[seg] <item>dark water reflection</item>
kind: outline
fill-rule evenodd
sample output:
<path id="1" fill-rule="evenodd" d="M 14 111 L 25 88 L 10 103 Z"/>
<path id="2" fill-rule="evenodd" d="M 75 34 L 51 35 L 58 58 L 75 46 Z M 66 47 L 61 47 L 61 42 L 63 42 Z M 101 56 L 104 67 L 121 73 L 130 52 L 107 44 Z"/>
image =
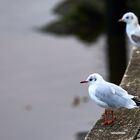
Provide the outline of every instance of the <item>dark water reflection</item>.
<path id="1" fill-rule="evenodd" d="M 87 86 L 81 86 L 78 82 L 87 77 L 89 73 L 98 72 L 101 74 L 107 79 L 106 63 L 105 48 L 105 36 L 103 35 L 99 37 L 99 38 L 92 47 L 88 48 L 73 38 L 58 38 L 47 35 L 42 35 L 32 31 L 32 27 L 43 24 L 50 21 L 53 17 L 50 13 L 51 8 L 59 1 L 57 0 L 50 1 L 42 0 L 38 1 L 28 0 L 21 1 L 15 0 L 11 1 L 7 0 L 0 0 L 0 15 L 1 19 L 0 28 L 0 62 L 1 66 L 0 73 L 0 109 L 1 113 L 0 126 L 0 139 L 7 140 L 9 139 L 14 140 L 36 140 L 40 139 L 44 140 L 49 139 L 53 140 L 64 139 L 70 140 L 74 139 L 77 132 L 89 130 L 98 118 L 103 110 L 97 106 L 90 100 L 86 103 L 82 103 L 78 106 L 74 108 L 72 104 L 74 97 L 88 97 L 87 90 Z"/>

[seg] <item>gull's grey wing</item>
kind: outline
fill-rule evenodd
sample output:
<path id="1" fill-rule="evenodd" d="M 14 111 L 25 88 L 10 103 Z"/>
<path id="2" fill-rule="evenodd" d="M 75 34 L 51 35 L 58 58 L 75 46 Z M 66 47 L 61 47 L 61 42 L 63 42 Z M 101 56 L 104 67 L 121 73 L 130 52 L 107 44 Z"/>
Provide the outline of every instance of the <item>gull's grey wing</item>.
<path id="1" fill-rule="evenodd" d="M 116 85 L 113 84 L 113 86 L 111 83 L 107 83 L 103 85 L 96 89 L 96 93 L 95 96 L 100 100 L 103 102 L 105 102 L 109 107 L 114 108 L 126 107 L 129 106 L 129 103 L 133 103 L 131 101 L 131 98 L 127 98 L 127 96 L 124 96 L 123 97 L 123 92 L 126 95 L 126 94 L 128 95 L 127 92 L 120 87 Z"/>
<path id="2" fill-rule="evenodd" d="M 109 87 L 114 90 L 114 94 L 117 94 L 119 96 L 128 97 L 129 98 L 133 98 L 134 96 L 133 95 L 129 95 L 126 90 L 123 89 L 123 88 L 112 83 L 108 83 L 110 82 L 107 83 L 111 86 Z"/>
<path id="3" fill-rule="evenodd" d="M 131 36 L 132 40 L 136 43 L 140 43 L 140 36 L 133 34 Z"/>

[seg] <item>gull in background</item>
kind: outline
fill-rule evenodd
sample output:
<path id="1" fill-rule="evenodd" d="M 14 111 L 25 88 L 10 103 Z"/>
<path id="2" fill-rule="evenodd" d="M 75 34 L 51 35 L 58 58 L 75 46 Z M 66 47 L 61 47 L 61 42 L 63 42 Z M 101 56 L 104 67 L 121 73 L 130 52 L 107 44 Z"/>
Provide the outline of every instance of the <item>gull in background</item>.
<path id="1" fill-rule="evenodd" d="M 105 110 L 104 116 L 104 120 L 103 124 L 105 125 L 109 125 L 109 124 L 113 123 L 116 118 L 112 109 L 117 108 L 125 108 L 129 109 L 138 108 L 140 105 L 140 101 L 136 99 L 135 99 L 133 95 L 129 95 L 126 90 L 125 90 L 119 86 L 109 82 L 105 81 L 102 76 L 97 73 L 95 73 L 88 76 L 87 80 L 82 81 L 79 83 L 87 83 L 89 84 L 89 88 L 88 89 L 89 95 L 94 102 L 100 106 L 106 109 L 111 109 L 111 111 L 107 110 Z M 111 119 L 109 121 L 109 115 L 111 115 Z"/>
<path id="2" fill-rule="evenodd" d="M 118 21 L 121 22 L 125 22 L 126 24 L 126 32 L 129 39 L 132 44 L 136 47 L 140 47 L 140 27 L 137 16 L 132 12 L 127 12 L 127 13 L 123 15 L 123 17 Z"/>

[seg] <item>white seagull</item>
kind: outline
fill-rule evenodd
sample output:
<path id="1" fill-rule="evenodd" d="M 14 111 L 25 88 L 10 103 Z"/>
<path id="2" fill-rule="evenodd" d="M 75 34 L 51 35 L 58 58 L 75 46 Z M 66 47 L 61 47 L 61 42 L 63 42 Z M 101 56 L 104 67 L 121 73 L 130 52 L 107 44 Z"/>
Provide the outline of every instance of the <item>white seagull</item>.
<path id="1" fill-rule="evenodd" d="M 121 22 L 125 22 L 126 24 L 126 32 L 129 39 L 132 44 L 136 47 L 140 47 L 140 27 L 137 16 L 133 13 L 131 12 L 127 12 L 127 13 L 123 15 L 123 17 L 118 21 Z"/>
<path id="2" fill-rule="evenodd" d="M 114 122 L 115 118 L 114 111 L 113 113 L 112 109 L 117 108 L 125 108 L 129 109 L 136 108 L 140 106 L 140 101 L 136 99 L 135 99 L 133 95 L 129 95 L 126 90 L 125 90 L 119 86 L 109 82 L 105 81 L 102 76 L 97 73 L 95 73 L 88 76 L 87 80 L 82 81 L 79 83 L 88 83 L 89 85 L 89 89 L 88 87 L 89 94 L 92 100 L 96 102 L 95 103 L 102 107 L 106 109 L 111 109 L 111 111 L 109 111 L 105 110 L 104 116 L 104 120 L 103 124 L 106 125 L 110 124 Z M 108 119 L 108 118 L 111 113 L 111 120 Z"/>

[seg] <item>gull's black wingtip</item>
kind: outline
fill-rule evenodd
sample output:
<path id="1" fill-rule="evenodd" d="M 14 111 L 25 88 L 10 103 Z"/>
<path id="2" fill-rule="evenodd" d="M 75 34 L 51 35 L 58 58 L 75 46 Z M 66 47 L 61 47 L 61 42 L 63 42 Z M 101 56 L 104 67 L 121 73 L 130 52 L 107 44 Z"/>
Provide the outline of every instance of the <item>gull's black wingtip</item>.
<path id="1" fill-rule="evenodd" d="M 136 99 L 137 98 L 132 98 L 132 100 L 137 104 L 135 105 L 140 106 L 140 100 Z"/>

